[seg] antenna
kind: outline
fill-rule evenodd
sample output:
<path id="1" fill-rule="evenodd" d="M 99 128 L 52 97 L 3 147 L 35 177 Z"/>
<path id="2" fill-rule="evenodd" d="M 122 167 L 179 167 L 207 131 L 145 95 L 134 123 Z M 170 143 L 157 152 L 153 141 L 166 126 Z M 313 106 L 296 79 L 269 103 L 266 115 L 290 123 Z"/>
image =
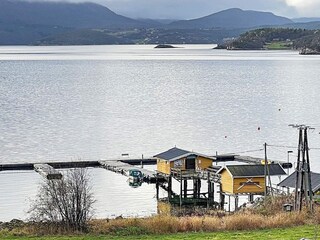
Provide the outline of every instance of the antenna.
<path id="1" fill-rule="evenodd" d="M 291 124 L 288 126 L 295 128 L 299 130 L 298 152 L 296 172 L 295 193 L 295 203 L 294 201 L 295 210 L 301 211 L 302 209 L 303 197 L 305 197 L 306 202 L 309 209 L 311 211 L 313 210 L 312 201 L 312 196 L 313 196 L 311 180 L 310 165 L 309 153 L 308 140 L 308 130 L 314 130 L 314 128 L 306 125 Z"/>

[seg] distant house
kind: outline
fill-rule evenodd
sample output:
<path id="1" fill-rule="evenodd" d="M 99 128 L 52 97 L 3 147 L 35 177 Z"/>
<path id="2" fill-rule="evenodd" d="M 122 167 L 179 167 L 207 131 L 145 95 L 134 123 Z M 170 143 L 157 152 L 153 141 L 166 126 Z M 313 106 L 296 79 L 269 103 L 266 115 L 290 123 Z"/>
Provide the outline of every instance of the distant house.
<path id="1" fill-rule="evenodd" d="M 320 173 L 311 172 L 311 185 L 312 191 L 315 195 L 315 193 L 319 194 L 320 192 Z M 296 180 L 296 176 L 297 172 L 295 171 L 289 176 L 278 184 L 278 186 L 283 187 L 291 188 L 295 188 Z"/>
<path id="2" fill-rule="evenodd" d="M 211 167 L 214 159 L 212 157 L 202 154 L 194 152 L 181 149 L 175 147 L 156 155 L 153 157 L 157 158 L 157 171 L 166 174 L 170 174 L 171 169 L 190 170 L 203 170 Z"/>
<path id="3" fill-rule="evenodd" d="M 230 165 L 220 169 L 217 173 L 221 175 L 221 184 L 222 192 L 230 194 L 260 194 L 264 192 L 265 188 L 265 177 L 264 173 L 265 165 L 251 165 Z M 278 164 L 269 164 L 269 171 L 271 176 L 280 175 L 284 175 L 286 174 L 282 167 Z"/>

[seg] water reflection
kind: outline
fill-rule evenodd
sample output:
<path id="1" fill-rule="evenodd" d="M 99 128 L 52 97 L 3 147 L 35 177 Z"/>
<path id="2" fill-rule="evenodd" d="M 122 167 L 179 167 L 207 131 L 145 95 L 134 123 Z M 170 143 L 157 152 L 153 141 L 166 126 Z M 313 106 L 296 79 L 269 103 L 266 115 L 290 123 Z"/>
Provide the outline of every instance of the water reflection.
<path id="1" fill-rule="evenodd" d="M 262 148 L 264 142 L 287 146 L 297 146 L 297 133 L 286 126 L 291 123 L 304 123 L 319 128 L 320 100 L 318 79 L 320 56 L 303 57 L 292 51 L 242 51 L 236 52 L 211 50 L 211 46 L 186 47 L 172 51 L 155 51 L 152 46 L 80 46 L 76 47 L 0 47 L 0 140 L 1 162 L 68 161 L 72 159 L 94 160 L 117 157 L 125 151 L 133 157 L 150 156 L 176 145 L 188 149 L 208 154 L 238 152 Z M 96 217 L 137 216 L 148 216 L 157 213 L 157 205 L 155 185 L 143 184 L 135 189 L 129 186 L 126 177 L 101 169 L 92 169 L 92 184 L 97 201 L 96 208 Z M 28 199 L 35 195 L 40 178 L 35 172 L 10 174 L 0 171 L 0 221 L 26 217 Z M 269 148 L 268 153 L 270 159 L 286 161 L 288 148 Z M 320 166 L 317 160 L 320 156 L 320 151 L 310 150 L 312 171 L 320 172 Z M 320 147 L 320 136 L 318 130 L 310 134 L 310 147 Z M 263 152 L 252 152 L 252 156 L 263 157 Z M 160 189 L 160 197 L 167 194 Z M 293 153 L 290 161 L 295 161 Z"/>

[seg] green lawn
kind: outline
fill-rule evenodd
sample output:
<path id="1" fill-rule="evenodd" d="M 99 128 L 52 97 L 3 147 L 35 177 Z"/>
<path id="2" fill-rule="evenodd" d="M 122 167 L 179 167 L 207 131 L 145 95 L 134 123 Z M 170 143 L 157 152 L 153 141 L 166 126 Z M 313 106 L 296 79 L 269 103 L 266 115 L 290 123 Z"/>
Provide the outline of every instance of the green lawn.
<path id="1" fill-rule="evenodd" d="M 233 239 L 242 240 L 266 240 L 270 239 L 279 240 L 300 240 L 301 238 L 316 239 L 317 234 L 320 238 L 320 226 L 308 225 L 310 226 L 303 226 L 292 228 L 252 231 L 219 232 L 217 233 L 184 233 L 165 235 L 153 235 L 119 236 L 108 235 L 98 236 L 88 235 L 78 236 L 70 237 L 72 236 L 54 237 L 27 237 L 5 236 L 0 235 L 0 239 L 13 240 L 13 239 L 22 240 L 28 240 L 32 239 L 43 240 L 92 240 L 117 239 L 122 240 L 127 239 L 144 239 L 148 240 L 157 239 L 169 240 L 186 239 L 196 240 L 197 239 L 202 240 L 206 239 L 219 240 Z"/>
<path id="2" fill-rule="evenodd" d="M 273 43 L 268 43 L 266 44 L 266 48 L 269 50 L 287 50 L 291 49 L 291 43 L 285 42 L 271 42 Z"/>

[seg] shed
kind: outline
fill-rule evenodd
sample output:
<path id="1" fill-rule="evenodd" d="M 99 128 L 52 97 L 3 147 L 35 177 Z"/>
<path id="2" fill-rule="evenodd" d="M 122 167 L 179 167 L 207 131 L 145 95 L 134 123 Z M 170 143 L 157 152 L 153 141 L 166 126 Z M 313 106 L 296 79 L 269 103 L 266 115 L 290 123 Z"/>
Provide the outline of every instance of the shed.
<path id="1" fill-rule="evenodd" d="M 297 171 L 296 173 L 296 171 L 294 172 L 278 184 L 278 186 L 283 187 L 295 188 L 296 178 Z M 311 185 L 313 193 L 319 192 L 320 190 L 320 173 L 311 172 Z"/>
<path id="2" fill-rule="evenodd" d="M 221 175 L 221 184 L 222 192 L 232 194 L 260 194 L 264 192 L 265 188 L 265 174 L 264 176 L 265 169 L 265 165 L 258 164 L 260 165 L 229 165 L 225 167 L 220 169 L 217 173 Z M 280 175 L 284 175 L 286 174 L 282 167 L 278 164 L 269 164 L 269 171 L 271 176 Z"/>
<path id="3" fill-rule="evenodd" d="M 163 152 L 158 154 L 154 156 L 157 160 L 157 171 L 166 174 L 170 174 L 172 168 L 183 170 L 203 170 L 208 168 L 212 166 L 213 158 L 209 156 L 202 154 L 190 151 L 185 150 L 175 147 Z"/>

